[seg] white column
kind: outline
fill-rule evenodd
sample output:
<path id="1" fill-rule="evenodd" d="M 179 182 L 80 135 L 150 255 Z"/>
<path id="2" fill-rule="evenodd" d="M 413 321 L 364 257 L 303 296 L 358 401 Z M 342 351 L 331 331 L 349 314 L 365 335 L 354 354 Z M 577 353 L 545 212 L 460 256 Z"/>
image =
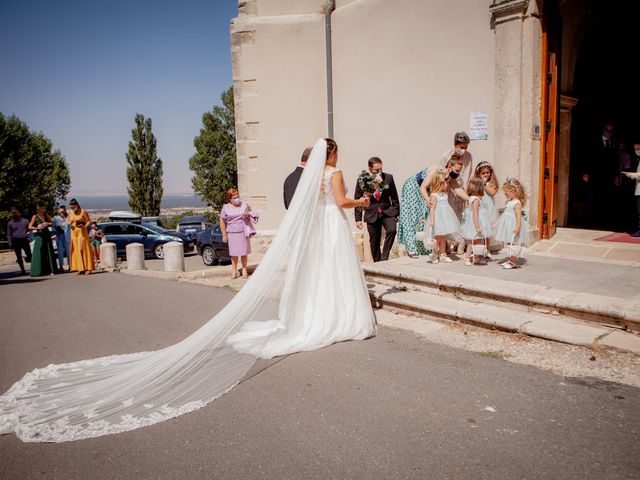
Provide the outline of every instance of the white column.
<path id="1" fill-rule="evenodd" d="M 106 269 L 115 269 L 117 264 L 117 260 L 116 247 L 115 243 L 107 242 L 100 245 L 100 254 L 101 266 Z"/>
<path id="2" fill-rule="evenodd" d="M 139 243 L 131 243 L 126 246 L 126 250 L 127 270 L 146 270 L 144 252 L 144 246 Z"/>
<path id="3" fill-rule="evenodd" d="M 183 242 L 169 242 L 164 245 L 164 270 L 172 272 L 185 272 L 184 251 Z"/>

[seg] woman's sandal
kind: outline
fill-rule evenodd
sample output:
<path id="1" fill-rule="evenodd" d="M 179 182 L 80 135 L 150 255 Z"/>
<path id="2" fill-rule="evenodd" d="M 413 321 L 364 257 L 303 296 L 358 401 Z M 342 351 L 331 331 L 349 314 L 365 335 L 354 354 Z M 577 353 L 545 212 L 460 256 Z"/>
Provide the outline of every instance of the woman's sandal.
<path id="1" fill-rule="evenodd" d="M 248 278 L 248 272 L 246 268 L 243 268 L 242 271 L 242 277 L 244 278 Z"/>

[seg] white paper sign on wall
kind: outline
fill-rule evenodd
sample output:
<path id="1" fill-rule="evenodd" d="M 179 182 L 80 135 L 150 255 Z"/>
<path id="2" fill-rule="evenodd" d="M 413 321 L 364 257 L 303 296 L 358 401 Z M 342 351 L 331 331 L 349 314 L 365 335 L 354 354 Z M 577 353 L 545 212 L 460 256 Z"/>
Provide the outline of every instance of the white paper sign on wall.
<path id="1" fill-rule="evenodd" d="M 469 134 L 471 140 L 488 140 L 488 109 L 480 109 L 478 110 L 471 111 L 470 117 L 470 121 Z"/>

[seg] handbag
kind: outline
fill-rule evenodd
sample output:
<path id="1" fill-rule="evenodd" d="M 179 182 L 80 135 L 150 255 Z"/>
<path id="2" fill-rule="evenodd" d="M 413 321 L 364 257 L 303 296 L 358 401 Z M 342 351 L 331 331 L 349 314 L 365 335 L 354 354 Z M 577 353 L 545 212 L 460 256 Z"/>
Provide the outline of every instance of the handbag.
<path id="1" fill-rule="evenodd" d="M 256 235 L 256 231 L 253 225 L 253 223 L 251 217 L 244 219 L 244 231 L 245 237 L 250 238 Z M 246 211 L 246 215 L 250 214 L 249 213 L 249 209 L 247 207 Z"/>
<path id="2" fill-rule="evenodd" d="M 254 236 L 256 233 L 256 231 L 252 224 L 250 220 L 246 220 L 244 226 L 244 231 L 245 237 L 249 238 Z"/>

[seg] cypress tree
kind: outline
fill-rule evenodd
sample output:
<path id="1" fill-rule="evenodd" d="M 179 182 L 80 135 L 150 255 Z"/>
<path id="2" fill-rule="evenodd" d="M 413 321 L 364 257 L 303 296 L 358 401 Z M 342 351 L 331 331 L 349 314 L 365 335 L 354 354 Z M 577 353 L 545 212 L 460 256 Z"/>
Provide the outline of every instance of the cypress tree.
<path id="1" fill-rule="evenodd" d="M 211 206 L 218 209 L 226 202 L 226 192 L 229 188 L 237 186 L 237 177 L 234 106 L 233 89 L 231 87 L 221 94 L 221 105 L 214 106 L 211 112 L 204 112 L 202 119 L 203 123 L 199 136 L 195 137 L 194 142 L 196 153 L 189 159 L 189 167 L 194 173 L 192 180 L 192 185 L 194 192 Z"/>
<path id="2" fill-rule="evenodd" d="M 128 165 L 127 169 L 129 205 L 133 211 L 144 216 L 158 216 L 160 212 L 160 207 L 163 194 L 162 178 L 163 172 L 161 159 L 157 155 L 156 140 L 152 132 L 152 120 L 136 113 L 135 120 L 135 127 L 132 131 L 132 141 L 130 141 L 126 157 Z"/>

